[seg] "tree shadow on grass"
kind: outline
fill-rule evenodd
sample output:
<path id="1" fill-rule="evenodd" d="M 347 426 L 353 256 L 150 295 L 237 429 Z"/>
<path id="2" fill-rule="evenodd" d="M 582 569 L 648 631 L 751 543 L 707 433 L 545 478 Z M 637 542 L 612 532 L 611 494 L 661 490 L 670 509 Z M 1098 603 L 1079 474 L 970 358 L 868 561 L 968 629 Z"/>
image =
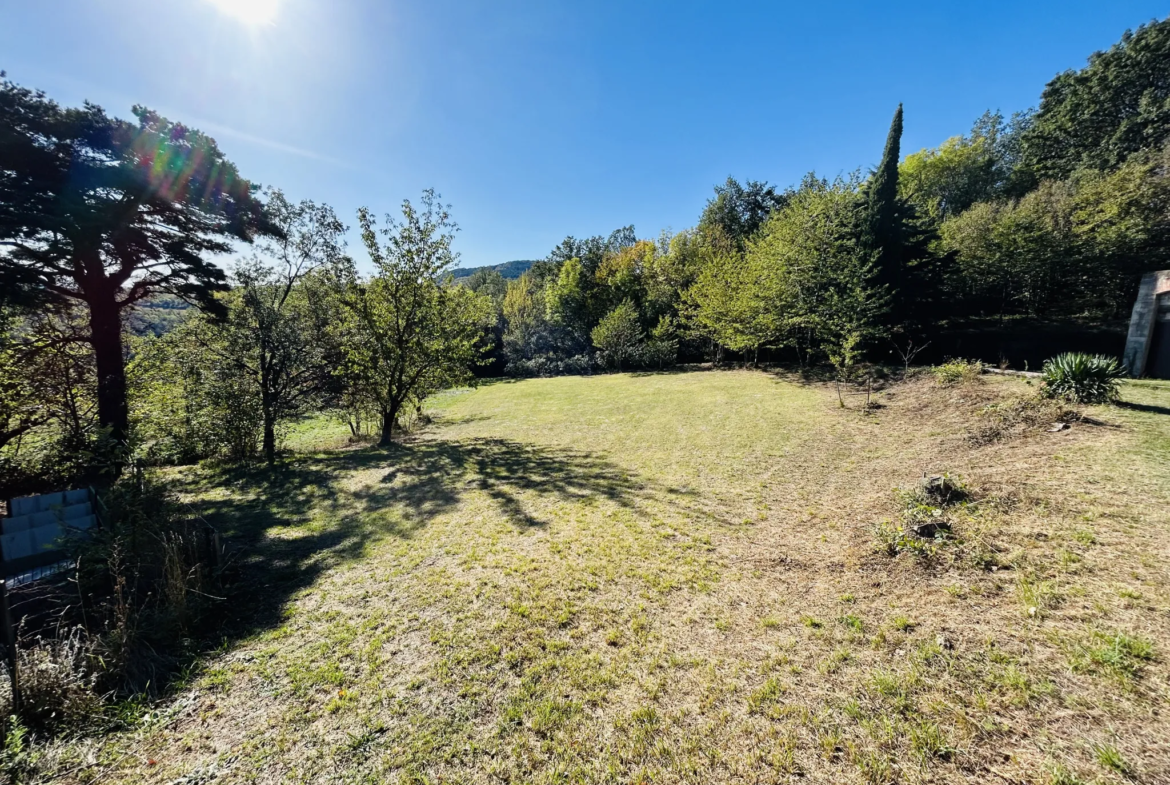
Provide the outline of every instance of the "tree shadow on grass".
<path id="1" fill-rule="evenodd" d="M 441 513 L 458 503 L 463 493 L 469 490 L 482 490 L 495 502 L 502 514 L 516 526 L 523 528 L 544 526 L 547 522 L 539 519 L 526 510 L 518 498 L 520 494 L 531 493 L 567 501 L 603 498 L 629 508 L 648 485 L 605 459 L 585 452 L 545 447 L 496 438 L 479 438 L 461 441 L 436 441 L 397 445 L 387 453 L 393 466 L 376 486 L 357 491 L 354 495 L 370 510 L 394 505 L 402 505 L 425 519 Z"/>
<path id="2" fill-rule="evenodd" d="M 542 500 L 566 501 L 605 500 L 630 509 L 651 490 L 649 484 L 605 459 L 580 451 L 560 449 L 492 438 L 459 440 L 419 439 L 384 448 L 366 448 L 292 458 L 272 469 L 255 466 L 206 468 L 178 481 L 178 489 L 193 496 L 192 508 L 222 534 L 228 553 L 223 602 L 218 603 L 205 642 L 189 654 L 196 662 L 212 648 L 279 626 L 288 601 L 336 566 L 361 558 L 371 542 L 387 538 L 410 539 L 437 517 L 455 508 L 470 493 L 484 493 L 511 524 L 525 531 L 549 524 L 530 508 Z"/>
<path id="3" fill-rule="evenodd" d="M 1124 409 L 1146 413 L 1165 415 L 1170 415 L 1170 407 L 1149 404 L 1145 404 L 1126 401 L 1116 401 L 1114 405 Z"/>

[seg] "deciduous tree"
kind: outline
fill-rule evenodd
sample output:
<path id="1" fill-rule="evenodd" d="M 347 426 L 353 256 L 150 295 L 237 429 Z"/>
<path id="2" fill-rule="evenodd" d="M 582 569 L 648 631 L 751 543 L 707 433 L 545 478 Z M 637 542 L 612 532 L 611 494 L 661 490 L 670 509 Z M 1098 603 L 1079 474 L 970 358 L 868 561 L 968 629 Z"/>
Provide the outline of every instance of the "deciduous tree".
<path id="1" fill-rule="evenodd" d="M 294 205 L 277 189 L 268 195 L 268 212 L 280 236 L 262 243 L 261 254 L 240 262 L 233 271 L 236 287 L 228 301 L 229 313 L 221 325 L 223 360 L 252 382 L 258 392 L 262 418 L 262 450 L 268 465 L 275 463 L 276 424 L 305 410 L 323 395 L 333 377 L 332 371 L 340 359 L 331 350 L 330 329 L 335 313 L 321 271 L 342 264 L 345 227 L 330 207 L 306 200 Z"/>
<path id="2" fill-rule="evenodd" d="M 454 265 L 456 258 L 451 246 L 457 227 L 433 190 L 424 191 L 419 208 L 406 199 L 402 204 L 402 221 L 387 217 L 387 225 L 379 231 L 368 210 L 361 209 L 358 216 L 363 242 L 377 271 L 371 279 L 360 281 L 353 270 L 343 296 L 349 315 L 343 349 L 350 372 L 363 394 L 377 406 L 381 420 L 381 445 L 390 444 L 396 422 L 408 404 L 420 405 L 427 396 L 443 388 L 473 381 L 471 370 L 487 350 L 480 339 L 492 316 L 489 298 L 458 285 L 443 285 L 442 274 Z"/>
<path id="3" fill-rule="evenodd" d="M 1093 53 L 1084 69 L 1061 73 L 1045 87 L 1034 121 L 1023 138 L 1024 164 L 1039 178 L 1064 179 L 1080 168 L 1104 170 L 1115 168 L 1138 150 L 1160 148 L 1170 137 L 1170 17 L 1126 32 L 1108 51 Z"/>

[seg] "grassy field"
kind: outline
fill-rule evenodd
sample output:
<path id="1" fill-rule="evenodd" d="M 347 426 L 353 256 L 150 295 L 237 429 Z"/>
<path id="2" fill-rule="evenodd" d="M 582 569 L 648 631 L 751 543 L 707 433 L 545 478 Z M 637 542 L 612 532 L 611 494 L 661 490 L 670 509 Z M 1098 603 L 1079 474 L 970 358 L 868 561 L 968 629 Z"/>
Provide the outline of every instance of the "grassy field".
<path id="1" fill-rule="evenodd" d="M 191 783 L 699 783 L 837 782 L 1105 783 L 1170 781 L 1170 515 L 1170 384 L 1128 384 L 1123 407 L 1093 408 L 1069 428 L 985 437 L 995 404 L 1030 391 L 1020 379 L 989 377 L 943 389 L 927 377 L 882 391 L 875 413 L 839 408 L 832 388 L 760 372 L 730 371 L 499 382 L 434 400 L 433 423 L 389 450 L 366 448 L 304 454 L 314 442 L 344 444 L 344 428 L 317 421 L 296 432 L 298 454 L 279 471 L 190 469 L 175 473 L 189 501 L 233 537 L 245 581 L 224 608 L 224 644 L 161 706 L 144 713 L 130 730 L 102 739 L 61 743 L 40 764 L 55 781 Z M 912 488 L 924 472 L 957 475 L 968 485 L 970 499 L 943 511 L 955 533 L 929 553 L 886 549 L 904 507 L 896 488 Z"/>

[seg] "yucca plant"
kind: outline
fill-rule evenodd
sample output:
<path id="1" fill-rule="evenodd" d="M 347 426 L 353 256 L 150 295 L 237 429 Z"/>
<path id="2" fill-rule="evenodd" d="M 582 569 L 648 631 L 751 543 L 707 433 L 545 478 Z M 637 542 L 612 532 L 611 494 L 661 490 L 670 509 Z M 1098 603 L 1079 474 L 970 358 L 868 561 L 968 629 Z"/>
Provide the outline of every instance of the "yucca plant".
<path id="1" fill-rule="evenodd" d="M 1089 355 L 1084 353 L 1072 352 L 1059 355 L 1045 362 L 1042 374 L 1043 385 L 1042 392 L 1046 397 L 1057 398 L 1075 403 L 1106 403 L 1114 401 L 1119 397 L 1120 380 L 1125 377 L 1125 371 L 1116 359 L 1103 355 Z"/>

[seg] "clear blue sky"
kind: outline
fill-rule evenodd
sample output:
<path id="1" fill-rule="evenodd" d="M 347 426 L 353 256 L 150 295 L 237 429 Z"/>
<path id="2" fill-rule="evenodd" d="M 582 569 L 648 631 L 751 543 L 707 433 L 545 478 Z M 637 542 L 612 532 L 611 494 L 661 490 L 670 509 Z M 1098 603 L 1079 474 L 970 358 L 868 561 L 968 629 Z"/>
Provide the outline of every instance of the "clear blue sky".
<path id="1" fill-rule="evenodd" d="M 381 214 L 430 186 L 440 191 L 463 228 L 456 242 L 466 267 L 543 256 L 565 235 L 588 236 L 633 223 L 642 237 L 693 225 L 714 184 L 730 175 L 788 185 L 812 168 L 826 176 L 874 165 L 896 103 L 905 103 L 904 153 L 966 131 L 984 109 L 999 108 L 1006 114 L 1035 105 L 1045 83 L 1061 70 L 1080 67 L 1092 51 L 1110 46 L 1125 29 L 1170 13 L 1170 3 L 1111 0 L 941 2 L 627 2 L 530 0 L 0 0 L 0 70 L 69 104 L 89 99 L 124 117 L 137 102 L 211 133 L 249 179 L 282 187 L 290 197 L 328 202 L 352 225 L 355 208 L 365 204 Z M 276 5 L 270 21 L 249 25 L 221 7 L 249 4 Z"/>

